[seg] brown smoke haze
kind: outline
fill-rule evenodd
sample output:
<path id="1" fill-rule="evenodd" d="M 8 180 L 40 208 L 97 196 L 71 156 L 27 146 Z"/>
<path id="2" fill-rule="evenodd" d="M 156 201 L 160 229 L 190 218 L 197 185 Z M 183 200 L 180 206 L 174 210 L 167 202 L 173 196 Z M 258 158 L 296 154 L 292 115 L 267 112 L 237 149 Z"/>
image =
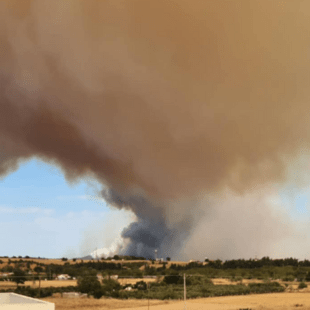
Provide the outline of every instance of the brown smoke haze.
<path id="1" fill-rule="evenodd" d="M 255 255 L 257 250 L 248 246 L 249 242 L 260 243 L 260 253 L 268 252 L 272 245 L 294 229 L 294 224 L 285 212 L 264 200 L 268 197 L 270 184 L 283 184 L 289 180 L 288 168 L 303 154 L 308 153 L 310 141 L 309 109 L 310 87 L 310 1 L 293 0 L 281 6 L 279 1 L 263 0 L 218 1 L 160 0 L 54 0 L 1 0 L 0 6 L 0 172 L 4 175 L 16 169 L 21 161 L 34 157 L 61 166 L 69 181 L 87 177 L 97 178 L 105 188 L 102 193 L 106 200 L 117 207 L 131 209 L 138 219 L 123 231 L 123 237 L 131 241 L 124 252 L 151 256 L 155 248 L 160 248 L 162 255 L 198 255 L 201 250 L 223 257 Z M 228 237 L 238 241 L 234 248 L 226 246 Z M 234 210 L 234 225 L 229 225 L 229 210 Z M 258 227 L 255 232 L 247 233 L 253 226 Z M 206 233 L 209 240 L 202 249 Z M 253 200 L 261 202 L 260 207 Z"/>

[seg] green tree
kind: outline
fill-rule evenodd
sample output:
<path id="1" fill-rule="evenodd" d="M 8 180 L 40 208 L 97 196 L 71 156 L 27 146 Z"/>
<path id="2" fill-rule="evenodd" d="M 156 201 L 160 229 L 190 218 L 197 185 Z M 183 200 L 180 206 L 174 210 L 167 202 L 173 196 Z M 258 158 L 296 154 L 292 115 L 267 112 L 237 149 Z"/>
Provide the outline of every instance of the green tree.
<path id="1" fill-rule="evenodd" d="M 109 296 L 114 298 L 118 298 L 119 296 L 119 292 L 121 288 L 121 286 L 119 282 L 113 279 L 105 279 L 101 282 L 103 283 L 102 287 L 102 291 L 105 296 Z"/>
<path id="2" fill-rule="evenodd" d="M 181 276 L 177 274 L 170 274 L 172 275 L 168 275 L 164 277 L 163 282 L 167 284 L 181 284 L 182 282 L 182 276 Z"/>
<path id="3" fill-rule="evenodd" d="M 102 282 L 102 286 L 104 291 L 107 292 L 117 291 L 121 289 L 121 285 L 120 284 L 117 280 L 111 279 L 104 279 Z"/>
<path id="4" fill-rule="evenodd" d="M 96 275 L 92 274 L 85 274 L 79 278 L 77 283 L 78 291 L 82 293 L 87 293 L 88 295 L 92 295 L 96 292 L 97 292 L 101 290 L 101 285 Z"/>
<path id="5" fill-rule="evenodd" d="M 40 273 L 43 272 L 44 269 L 40 266 L 36 266 L 34 269 L 34 270 L 36 273 Z"/>
<path id="6" fill-rule="evenodd" d="M 12 281 L 14 281 L 17 285 L 20 284 L 24 284 L 24 283 L 26 280 L 26 274 L 23 270 L 19 269 L 15 269 L 13 273 Z"/>

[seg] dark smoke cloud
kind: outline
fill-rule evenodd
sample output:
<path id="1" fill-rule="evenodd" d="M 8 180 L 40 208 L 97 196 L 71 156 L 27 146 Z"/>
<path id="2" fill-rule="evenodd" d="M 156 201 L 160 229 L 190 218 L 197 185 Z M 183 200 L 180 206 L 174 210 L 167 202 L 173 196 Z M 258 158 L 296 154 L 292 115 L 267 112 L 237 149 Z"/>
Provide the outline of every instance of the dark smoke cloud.
<path id="1" fill-rule="evenodd" d="M 158 202 L 151 203 L 151 200 L 140 195 L 128 196 L 121 195 L 112 189 L 104 190 L 101 193 L 104 198 L 109 204 L 119 208 L 129 209 L 129 210 L 133 211 L 137 218 L 137 220 L 124 229 L 122 233 L 122 237 L 130 241 L 127 246 L 121 250 L 122 254 L 129 255 L 133 254 L 153 259 L 156 249 L 159 256 L 170 255 L 177 252 L 181 247 L 183 242 L 186 241 L 192 228 L 193 216 L 188 212 L 182 212 L 184 217 L 185 214 L 188 215 L 176 224 L 168 222 L 168 215 L 165 210 L 173 208 L 169 204 L 163 205 Z"/>
<path id="2" fill-rule="evenodd" d="M 155 247 L 161 247 L 163 254 L 178 253 L 203 212 L 216 212 L 215 203 L 200 204 L 201 196 L 220 192 L 228 188 L 243 196 L 257 186 L 286 182 L 288 176 L 287 168 L 304 150 L 308 151 L 310 141 L 308 104 L 310 95 L 310 56 L 309 51 L 310 3 L 298 0 L 279 6 L 277 2 L 267 0 L 217 1 L 159 0 L 155 1 L 135 0 L 105 0 L 101 1 L 55 0 L 2 0 L 0 4 L 0 140 L 1 149 L 0 174 L 5 175 L 18 168 L 21 161 L 36 157 L 61 166 L 69 181 L 87 177 L 96 177 L 110 191 L 111 201 L 116 206 L 129 208 L 137 215 L 137 221 L 124 230 L 123 236 L 131 240 L 127 252 L 151 253 Z"/>

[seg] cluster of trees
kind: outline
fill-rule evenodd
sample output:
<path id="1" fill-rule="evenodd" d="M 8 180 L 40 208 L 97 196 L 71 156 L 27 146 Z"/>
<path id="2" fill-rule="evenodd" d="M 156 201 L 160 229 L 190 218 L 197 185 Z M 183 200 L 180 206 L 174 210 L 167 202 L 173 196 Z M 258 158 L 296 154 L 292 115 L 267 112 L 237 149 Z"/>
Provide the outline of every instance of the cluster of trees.
<path id="1" fill-rule="evenodd" d="M 37 279 L 39 274 L 42 279 L 52 280 L 57 274 L 67 274 L 73 278 L 78 278 L 87 272 L 102 273 L 106 275 L 117 274 L 124 277 L 143 277 L 143 272 L 139 268 L 145 264 L 140 262 L 133 263 L 125 262 L 117 263 L 101 261 L 90 261 L 71 264 L 67 260 L 63 265 L 55 264 L 46 264 L 33 261 L 22 261 L 24 260 L 13 261 L 9 260 L 7 265 L 0 269 L 1 272 L 15 273 L 9 277 L 0 277 L 0 280 L 12 280 L 25 277 L 28 279 Z M 23 283 L 21 279 L 19 283 Z M 29 274 L 30 270 L 32 274 Z"/>
<path id="2" fill-rule="evenodd" d="M 113 293 L 114 292 L 118 292 L 122 287 L 118 281 L 109 278 L 107 279 L 103 279 L 101 283 L 98 279 L 96 272 L 92 271 L 85 273 L 78 280 L 77 290 L 82 293 L 86 293 L 86 294 L 94 296 L 96 298 L 101 298 L 103 295 L 115 297 Z"/>
<path id="3" fill-rule="evenodd" d="M 33 279 L 40 275 L 42 279 L 52 279 L 59 274 L 67 274 L 72 277 L 78 278 L 89 272 L 96 273 L 100 273 L 104 275 L 110 275 L 114 274 L 120 277 L 134 277 L 138 278 L 147 275 L 153 276 L 166 275 L 175 275 L 175 272 L 182 273 L 203 275 L 211 278 L 220 277 L 235 279 L 249 278 L 270 279 L 281 279 L 287 281 L 292 281 L 296 279 L 299 281 L 310 281 L 310 261 L 307 260 L 301 261 L 291 258 L 273 260 L 267 257 L 257 260 L 246 260 L 242 259 L 238 260 L 231 260 L 223 262 L 221 260 L 209 261 L 207 265 L 197 262 L 193 262 L 183 265 L 171 264 L 170 268 L 167 268 L 167 262 L 162 263 L 161 268 L 155 268 L 155 265 L 141 262 L 130 263 L 126 261 L 122 261 L 108 262 L 100 260 L 75 262 L 74 264 L 66 260 L 63 265 L 41 263 L 30 260 L 9 260 L 7 265 L 3 267 L 0 271 L 5 272 L 14 272 L 12 279 L 17 278 L 23 279 L 24 277 Z M 31 269 L 32 275 L 27 275 Z M 139 269 L 144 265 L 144 270 Z"/>
<path id="4" fill-rule="evenodd" d="M 296 267 L 310 267 L 310 261 L 308 260 L 299 261 L 299 260 L 294 258 L 276 259 L 272 259 L 268 257 L 264 257 L 261 259 L 251 259 L 247 260 L 243 259 L 233 260 L 229 260 L 223 261 L 219 259 L 213 260 L 206 259 L 207 265 L 203 265 L 202 263 L 196 262 L 191 262 L 185 265 L 172 264 L 170 268 L 177 270 L 188 270 L 194 268 L 205 268 L 224 269 L 222 270 L 229 269 L 253 269 L 265 267 L 285 267 L 289 266 Z"/>
<path id="5" fill-rule="evenodd" d="M 236 260 L 229 260 L 222 263 L 218 260 L 214 262 L 209 262 L 210 266 L 214 267 L 215 268 L 232 269 L 239 268 L 249 268 L 247 269 L 260 268 L 265 266 L 280 267 L 288 266 L 303 267 L 310 267 L 310 261 L 308 260 L 300 261 L 297 259 L 292 258 L 278 259 L 271 259 L 268 257 L 263 257 L 262 259 L 256 260 L 251 259 L 247 260 L 242 259 Z"/>
<path id="6" fill-rule="evenodd" d="M 110 279 L 104 279 L 101 284 L 95 275 L 86 275 L 78 280 L 78 291 L 92 295 L 96 298 L 100 298 L 103 296 L 107 296 L 117 298 L 139 298 L 162 299 L 179 299 L 183 297 L 183 277 L 176 273 L 165 276 L 161 282 L 148 283 L 150 285 L 143 281 L 137 282 L 132 288 L 134 289 L 130 291 L 123 290 L 129 285 L 121 286 L 117 281 Z M 277 282 L 253 283 L 248 285 L 237 284 L 239 285 L 213 285 L 212 281 L 209 278 L 201 276 L 191 276 L 186 277 L 187 293 L 188 298 L 206 297 L 213 296 L 238 295 L 256 293 L 283 292 L 286 289 Z"/>

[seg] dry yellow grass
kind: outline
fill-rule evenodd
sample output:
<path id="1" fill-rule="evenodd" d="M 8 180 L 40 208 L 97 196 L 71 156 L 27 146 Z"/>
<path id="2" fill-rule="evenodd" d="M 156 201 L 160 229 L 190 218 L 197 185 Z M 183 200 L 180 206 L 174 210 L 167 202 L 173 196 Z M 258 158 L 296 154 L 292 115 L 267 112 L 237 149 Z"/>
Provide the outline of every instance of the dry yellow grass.
<path id="1" fill-rule="evenodd" d="M 60 281 L 54 280 L 51 280 L 47 281 L 41 281 L 41 286 L 42 288 L 49 287 L 57 287 L 76 286 L 77 284 L 77 280 L 68 280 Z M 32 281 L 27 281 L 22 285 L 23 284 L 19 284 L 19 286 L 30 286 L 36 288 L 40 287 L 39 286 L 39 282 L 38 280 L 34 282 Z M 0 288 L 7 288 L 16 287 L 16 283 L 12 282 L 0 282 Z"/>
<path id="2" fill-rule="evenodd" d="M 82 299 L 60 298 L 55 298 L 51 297 L 49 298 L 44 298 L 43 300 L 55 303 L 55 308 L 58 310 L 72 310 L 76 309 L 81 310 L 93 310 L 116 309 L 122 309 L 127 308 L 134 309 L 142 307 L 146 307 L 147 310 L 148 300 L 127 300 L 107 299 L 103 299 L 103 298 L 99 300 L 91 298 Z M 150 305 L 152 309 L 155 306 L 162 305 L 166 305 L 175 302 L 152 300 L 150 300 Z"/>
<path id="3" fill-rule="evenodd" d="M 297 293 L 287 293 L 265 294 L 258 295 L 236 296 L 219 297 L 203 299 L 199 299 L 193 300 L 188 303 L 193 310 L 198 309 L 222 310 L 227 309 L 252 309 L 267 310 L 275 309 L 273 310 L 303 309 L 310 309 L 310 292 L 299 292 Z M 161 308 L 163 310 L 169 308 Z"/>
<path id="4" fill-rule="evenodd" d="M 3 289 L 7 288 L 16 287 L 16 283 L 7 281 L 0 281 L 0 288 Z"/>
<path id="5" fill-rule="evenodd" d="M 77 284 L 77 280 L 50 280 L 44 281 L 46 280 L 41 280 L 41 286 L 42 288 L 49 287 L 57 287 L 76 286 Z M 156 278 L 121 278 L 123 279 L 118 279 L 118 282 L 122 285 L 130 284 L 134 285 L 136 283 L 140 281 L 143 281 L 147 283 L 154 282 L 158 281 L 157 280 Z M 0 282 L 0 288 L 8 287 L 6 288 L 15 287 L 16 287 L 16 283 L 7 281 L 4 282 Z M 24 286 L 39 287 L 39 282 L 37 279 L 35 282 L 31 281 L 26 281 L 23 285 L 21 284 L 18 286 Z"/>
<path id="6" fill-rule="evenodd" d="M 121 278 L 123 279 L 118 279 L 118 282 L 122 285 L 131 284 L 133 285 L 140 281 L 143 281 L 147 283 L 155 282 L 158 280 L 155 278 Z"/>
<path id="7" fill-rule="evenodd" d="M 214 285 L 235 285 L 240 284 L 240 281 L 231 281 L 230 279 L 222 278 L 216 278 L 211 280 Z M 298 287 L 299 283 L 297 282 L 292 282 L 277 280 L 272 280 L 272 282 L 277 282 L 284 286 L 286 283 L 288 286 L 288 290 L 298 290 Z M 255 279 L 242 279 L 241 283 L 246 285 L 250 283 L 261 283 L 265 282 L 263 280 Z M 306 282 L 309 287 L 310 287 L 310 283 L 308 282 Z"/>
<path id="8" fill-rule="evenodd" d="M 31 261 L 37 263 L 42 263 L 46 265 L 53 264 L 59 265 L 63 265 L 67 262 L 71 264 L 75 264 L 83 262 L 85 263 L 90 262 L 97 262 L 94 260 L 84 260 L 78 259 L 75 261 L 71 260 L 73 259 L 69 259 L 66 261 L 61 260 L 63 259 L 59 259 L 29 258 L 0 258 L 0 260 L 4 263 L 0 264 L 0 268 L 1 268 L 7 265 L 9 260 L 14 264 L 20 262 L 18 261 L 23 260 L 23 262 Z M 151 264 L 151 261 L 141 260 L 130 260 L 126 261 L 116 260 L 115 261 L 111 260 L 104 260 L 105 263 L 127 263 L 125 264 L 134 263 L 140 263 Z M 33 267 L 37 266 L 34 263 Z M 162 267 L 162 264 L 159 264 L 160 267 Z M 182 264 L 187 264 L 185 263 L 181 263 Z M 178 263 L 181 264 L 179 263 L 181 262 L 176 262 Z"/>
<path id="9" fill-rule="evenodd" d="M 196 299 L 187 301 L 187 310 L 236 310 L 240 309 L 265 310 L 289 310 L 293 309 L 304 310 L 310 310 L 310 292 L 300 292 L 298 293 L 285 293 L 267 294 L 240 296 L 234 296 L 207 298 Z M 141 310 L 147 310 L 147 300 L 126 300 L 104 299 L 97 300 L 93 299 L 79 299 L 45 298 L 44 300 L 55 303 L 57 310 L 67 310 L 71 309 L 88 310 L 120 309 L 125 310 L 130 310 L 134 309 Z M 184 301 L 150 301 L 150 310 L 184 310 Z"/>
<path id="10" fill-rule="evenodd" d="M 73 260 L 62 261 L 61 259 L 48 259 L 28 258 L 30 259 L 23 258 L 0 258 L 0 260 L 4 263 L 0 264 L 0 267 L 5 266 L 8 264 L 9 259 L 10 259 L 11 263 L 19 263 L 20 260 L 23 260 L 23 262 L 31 261 L 33 262 L 46 264 L 47 265 L 52 264 L 63 265 L 67 262 L 69 262 L 71 264 L 81 263 L 79 262 L 83 261 L 79 259 L 74 262 Z M 83 262 L 89 262 L 88 260 L 84 260 Z M 34 266 L 36 266 L 35 264 Z"/>
<path id="11" fill-rule="evenodd" d="M 72 286 L 76 286 L 77 284 L 77 280 L 66 280 L 62 281 L 54 280 L 50 280 L 48 281 L 41 281 L 41 287 L 61 287 Z M 39 285 L 39 281 L 35 281 L 35 284 L 33 284 L 33 281 L 26 281 L 24 285 L 27 286 L 38 287 Z"/>

